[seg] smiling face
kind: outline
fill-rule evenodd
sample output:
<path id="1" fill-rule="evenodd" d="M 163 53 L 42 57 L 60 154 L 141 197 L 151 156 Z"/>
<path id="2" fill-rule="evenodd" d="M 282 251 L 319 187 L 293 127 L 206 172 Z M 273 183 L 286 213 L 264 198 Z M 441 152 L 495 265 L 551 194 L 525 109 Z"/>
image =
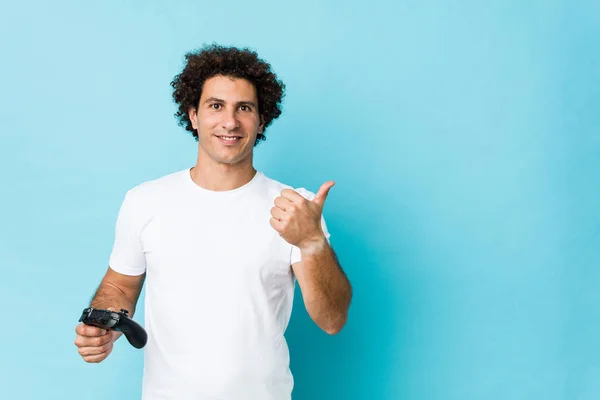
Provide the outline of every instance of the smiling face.
<path id="1" fill-rule="evenodd" d="M 235 165 L 247 163 L 252 163 L 252 153 L 257 134 L 264 130 L 258 110 L 258 103 L 255 86 L 245 79 L 223 76 L 216 76 L 205 80 L 197 109 L 190 108 L 188 114 L 193 127 L 198 133 L 199 150 L 202 156 L 207 156 L 216 163 L 221 164 Z"/>

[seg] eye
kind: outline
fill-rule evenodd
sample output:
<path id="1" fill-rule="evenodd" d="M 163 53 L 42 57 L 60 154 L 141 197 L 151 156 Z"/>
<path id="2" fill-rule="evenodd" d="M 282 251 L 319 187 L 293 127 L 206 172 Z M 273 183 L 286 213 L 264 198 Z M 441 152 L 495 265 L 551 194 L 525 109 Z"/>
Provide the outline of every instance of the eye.
<path id="1" fill-rule="evenodd" d="M 213 103 L 210 105 L 210 109 L 211 108 L 215 110 L 218 110 L 221 106 L 221 104 L 217 103 Z"/>
<path id="2" fill-rule="evenodd" d="M 241 105 L 240 108 L 240 110 L 245 111 L 251 111 L 251 108 L 247 105 Z"/>

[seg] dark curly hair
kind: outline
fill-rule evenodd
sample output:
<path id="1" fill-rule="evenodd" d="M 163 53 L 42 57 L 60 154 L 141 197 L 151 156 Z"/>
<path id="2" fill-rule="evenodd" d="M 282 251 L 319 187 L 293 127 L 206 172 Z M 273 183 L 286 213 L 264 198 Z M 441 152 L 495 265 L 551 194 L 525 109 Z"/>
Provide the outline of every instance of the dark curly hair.
<path id="1" fill-rule="evenodd" d="M 186 64 L 181 74 L 175 76 L 171 84 L 173 91 L 173 98 L 179 109 L 175 114 L 179 126 L 184 126 L 186 130 L 192 133 L 196 141 L 198 141 L 198 132 L 193 128 L 188 116 L 189 107 L 198 108 L 204 82 L 209 78 L 219 75 L 246 79 L 254 85 L 257 94 L 259 115 L 263 118 L 264 126 L 263 133 L 258 134 L 254 145 L 265 139 L 264 131 L 273 121 L 282 114 L 281 103 L 285 93 L 285 86 L 271 70 L 271 65 L 259 58 L 257 53 L 247 48 L 226 47 L 215 44 L 211 44 L 194 51 L 185 54 Z"/>

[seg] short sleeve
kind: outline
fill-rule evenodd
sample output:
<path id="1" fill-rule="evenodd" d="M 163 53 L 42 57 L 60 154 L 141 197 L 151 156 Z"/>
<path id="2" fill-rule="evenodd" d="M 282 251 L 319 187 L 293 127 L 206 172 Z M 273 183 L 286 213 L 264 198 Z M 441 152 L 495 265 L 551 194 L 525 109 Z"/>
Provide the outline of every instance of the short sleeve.
<path id="1" fill-rule="evenodd" d="M 292 246 L 291 259 L 291 265 L 301 261 L 301 253 L 300 249 L 296 246 Z M 308 200 L 313 200 L 316 195 L 313 193 L 303 188 L 299 188 L 301 189 L 296 189 L 296 191 Z M 322 215 L 321 220 L 321 226 L 324 234 L 328 242 L 330 242 L 330 234 L 327 227 L 324 217 Z"/>
<path id="2" fill-rule="evenodd" d="M 110 268 L 119 273 L 126 275 L 140 275 L 144 273 L 146 269 L 145 257 L 140 236 L 142 225 L 141 210 L 139 206 L 134 203 L 134 197 L 131 191 L 128 191 L 121 205 L 116 222 L 114 240 L 112 251 L 110 255 L 109 262 Z"/>

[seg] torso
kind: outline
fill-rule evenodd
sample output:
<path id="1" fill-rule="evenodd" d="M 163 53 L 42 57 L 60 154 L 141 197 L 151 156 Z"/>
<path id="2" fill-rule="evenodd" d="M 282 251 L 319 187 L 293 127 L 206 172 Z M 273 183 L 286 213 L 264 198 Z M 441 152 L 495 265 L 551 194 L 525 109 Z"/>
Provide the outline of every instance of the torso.
<path id="1" fill-rule="evenodd" d="M 145 186 L 147 193 L 146 217 L 140 237 L 146 262 L 145 326 L 150 337 L 145 353 L 144 399 L 175 398 L 180 399 L 201 397 L 231 399 L 241 398 L 290 399 L 293 381 L 289 368 L 289 356 L 284 334 L 291 313 L 295 283 L 290 260 L 292 248 L 269 224 L 270 212 L 274 200 L 285 186 L 258 173 L 248 185 L 230 192 L 208 192 L 195 185 L 185 170 Z"/>

